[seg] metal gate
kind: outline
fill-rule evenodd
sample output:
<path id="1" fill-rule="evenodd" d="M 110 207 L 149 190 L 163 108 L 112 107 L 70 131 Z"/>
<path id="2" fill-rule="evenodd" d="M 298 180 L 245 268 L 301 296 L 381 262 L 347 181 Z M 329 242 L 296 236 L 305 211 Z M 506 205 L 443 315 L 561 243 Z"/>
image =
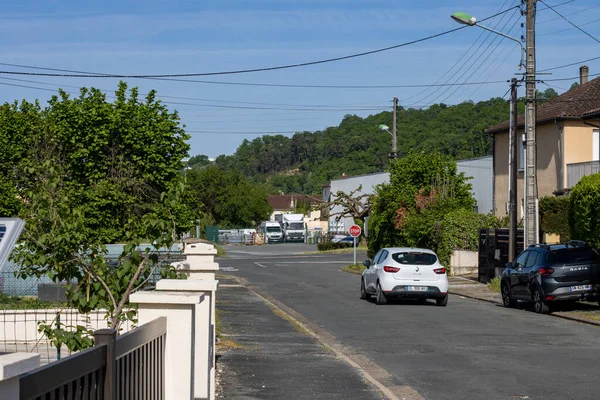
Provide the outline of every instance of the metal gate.
<path id="1" fill-rule="evenodd" d="M 478 278 L 479 282 L 486 283 L 503 271 L 508 260 L 509 244 L 509 229 L 505 228 L 498 228 L 494 229 L 479 229 L 479 255 Z M 517 229 L 517 255 L 524 250 L 524 236 L 523 229 Z"/>

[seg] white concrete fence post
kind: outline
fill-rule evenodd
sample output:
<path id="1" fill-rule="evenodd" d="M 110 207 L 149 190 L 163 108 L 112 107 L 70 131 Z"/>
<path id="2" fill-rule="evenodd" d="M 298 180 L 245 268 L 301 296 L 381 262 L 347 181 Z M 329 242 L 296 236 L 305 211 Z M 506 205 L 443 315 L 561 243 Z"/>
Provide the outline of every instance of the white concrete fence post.
<path id="1" fill-rule="evenodd" d="M 186 261 L 173 264 L 177 270 L 187 276 L 187 280 L 164 279 L 157 282 L 155 291 L 139 292 L 131 295 L 130 301 L 138 304 L 138 324 L 140 325 L 162 316 L 167 316 L 167 339 L 165 362 L 166 400 L 191 398 L 215 400 L 215 296 L 218 285 L 215 275 L 220 266 L 213 260 L 217 252 L 214 246 L 206 243 L 193 243 L 185 246 Z"/>
<path id="2" fill-rule="evenodd" d="M 39 367 L 40 365 L 40 355 L 36 353 L 0 353 L 0 399 L 5 400 L 20 400 L 20 387 L 19 376 L 24 373 L 28 372 Z"/>

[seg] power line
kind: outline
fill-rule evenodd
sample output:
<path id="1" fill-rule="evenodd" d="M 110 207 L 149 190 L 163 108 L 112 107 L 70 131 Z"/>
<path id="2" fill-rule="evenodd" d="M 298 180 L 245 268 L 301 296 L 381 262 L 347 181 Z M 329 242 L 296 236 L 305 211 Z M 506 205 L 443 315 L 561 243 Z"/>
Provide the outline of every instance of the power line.
<path id="1" fill-rule="evenodd" d="M 361 107 L 385 107 L 385 105 L 374 104 L 370 105 L 323 105 L 319 104 L 315 105 L 295 104 L 275 103 L 255 102 L 228 100 L 223 100 L 200 98 L 176 96 L 157 94 L 157 97 L 168 99 L 177 99 L 186 100 L 228 103 L 240 104 L 261 105 L 289 107 L 311 107 L 334 108 Z M 60 84 L 31 80 L 14 78 L 0 77 L 0 79 L 14 81 L 38 84 L 70 88 L 81 89 L 81 86 Z M 107 93 L 113 90 L 98 88 L 97 89 Z M 147 93 L 140 93 L 140 96 L 146 97 Z M 49 90 L 42 88 L 36 88 L 43 90 Z M 32 89 L 37 87 L 28 87 Z"/>
<path id="2" fill-rule="evenodd" d="M 542 0 L 538 0 L 544 4 L 563 19 L 583 33 L 598 43 L 600 43 L 600 40 L 595 37 L 580 27 L 569 20 L 559 12 L 552 7 L 547 4 Z"/>
<path id="3" fill-rule="evenodd" d="M 198 73 L 174 74 L 135 74 L 131 75 L 119 74 L 110 74 L 79 71 L 67 74 L 49 73 L 22 72 L 18 71 L 0 71 L 0 74 L 42 76 L 84 78 L 125 78 L 146 79 L 187 77 L 211 76 L 241 74 L 288 69 L 323 64 L 355 58 L 387 51 L 403 47 L 422 42 L 446 35 L 457 31 L 466 28 L 466 26 L 461 26 L 456 28 L 418 39 L 387 47 L 349 55 L 321 60 L 292 64 L 260 68 Z M 15 64 L 11 65 L 6 63 L 2 65 L 13 66 L 23 68 L 40 69 L 51 70 L 48 68 L 19 65 Z M 513 7 L 483 19 L 481 21 L 490 19 L 507 12 L 517 7 Z M 58 69 L 50 69 L 56 71 L 61 71 Z"/>
<path id="4" fill-rule="evenodd" d="M 543 72 L 555 70 L 564 68 L 576 65 L 580 65 L 587 62 L 598 60 L 600 59 L 600 55 L 599 57 L 596 57 L 576 62 L 559 66 L 544 69 L 537 71 L 539 72 Z"/>
<path id="5" fill-rule="evenodd" d="M 482 54 L 478 58 L 473 65 L 474 66 L 477 61 L 484 55 L 493 44 L 497 41 L 496 45 L 485 58 L 470 75 L 473 76 L 487 61 L 492 55 L 497 48 L 502 42 L 502 37 L 496 35 L 484 50 Z M 458 86 L 440 102 L 444 103 L 459 90 L 463 86 Z M 510 21 L 510 17 L 504 24 L 501 29 L 505 29 Z M 471 68 L 467 69 L 459 79 L 461 79 Z M 511 29 L 518 23 L 518 19 L 513 25 Z"/>
<path id="6" fill-rule="evenodd" d="M 415 102 L 420 102 L 428 99 L 440 90 L 442 88 L 439 86 L 433 86 L 437 84 L 455 68 L 458 64 L 462 62 L 462 63 L 450 78 L 447 79 L 444 83 L 450 82 L 455 75 L 470 61 L 485 42 L 487 40 L 487 36 L 479 45 L 475 51 L 471 52 L 471 50 L 479 41 L 483 36 L 486 33 L 482 31 L 480 34 L 466 51 L 465 54 L 470 54 L 470 57 L 466 59 L 463 56 L 459 57 L 455 64 L 449 69 L 431 86 L 427 88 L 422 92 L 402 100 L 403 101 L 411 100 L 416 97 L 419 99 Z M 505 7 L 509 0 L 505 0 L 500 9 L 500 10 Z M 435 87 L 436 89 L 431 92 L 432 93 L 426 94 L 426 92 L 430 89 Z M 513 0 L 512 6 L 515 0 Z M 502 17 L 503 20 L 505 14 Z"/>
<path id="7" fill-rule="evenodd" d="M 582 13 L 598 7 L 600 6 L 600 4 L 598 4 L 569 14 L 565 14 L 565 16 L 570 16 Z M 537 25 L 542 24 L 554 21 L 562 18 L 558 17 L 555 17 L 557 18 L 553 18 L 546 20 L 538 22 L 536 22 Z"/>
<path id="8" fill-rule="evenodd" d="M 545 33 L 537 35 L 538 36 L 543 36 L 560 33 L 568 31 L 575 29 L 576 28 L 568 28 L 560 30 Z M 600 21 L 600 19 L 598 19 L 582 24 L 580 24 L 579 27 L 581 27 L 589 25 Z"/>

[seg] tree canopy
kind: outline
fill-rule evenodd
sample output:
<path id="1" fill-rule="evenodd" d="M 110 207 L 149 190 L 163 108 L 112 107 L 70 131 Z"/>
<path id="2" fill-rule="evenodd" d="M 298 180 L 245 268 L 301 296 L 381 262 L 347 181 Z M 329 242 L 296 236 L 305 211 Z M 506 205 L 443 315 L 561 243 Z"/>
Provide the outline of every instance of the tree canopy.
<path id="1" fill-rule="evenodd" d="M 390 135 L 377 127 L 381 124 L 391 126 L 392 113 L 388 111 L 362 118 L 355 115 L 346 115 L 339 125 L 314 132 L 299 132 L 290 137 L 280 135 L 259 137 L 253 140 L 244 140 L 233 155 L 220 155 L 214 163 L 224 169 L 237 171 L 255 182 L 266 184 L 270 193 L 294 193 L 319 194 L 324 184 L 343 175 L 355 175 L 378 172 L 388 168 L 391 139 Z M 488 127 L 507 119 L 509 115 L 509 104 L 500 97 L 476 103 L 466 102 L 452 106 L 437 104 L 425 109 L 399 108 L 397 123 L 398 141 L 398 157 L 402 158 L 411 151 L 424 152 L 438 151 L 455 159 L 464 159 L 491 154 L 491 141 L 485 131 Z"/>

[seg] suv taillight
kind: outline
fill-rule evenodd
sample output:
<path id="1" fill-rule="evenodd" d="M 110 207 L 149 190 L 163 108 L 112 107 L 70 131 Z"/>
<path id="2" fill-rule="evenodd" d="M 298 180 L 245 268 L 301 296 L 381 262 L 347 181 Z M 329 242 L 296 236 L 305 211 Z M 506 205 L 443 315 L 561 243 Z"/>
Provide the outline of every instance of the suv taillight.
<path id="1" fill-rule="evenodd" d="M 384 266 L 383 270 L 386 272 L 392 273 L 396 273 L 396 272 L 400 271 L 400 268 L 388 266 Z"/>
<path id="2" fill-rule="evenodd" d="M 552 274 L 554 271 L 554 269 L 550 268 L 543 267 L 538 270 L 541 276 L 547 276 L 552 275 Z"/>
<path id="3" fill-rule="evenodd" d="M 446 269 L 443 267 L 441 268 L 434 269 L 434 272 L 437 274 L 444 274 L 446 273 Z"/>

